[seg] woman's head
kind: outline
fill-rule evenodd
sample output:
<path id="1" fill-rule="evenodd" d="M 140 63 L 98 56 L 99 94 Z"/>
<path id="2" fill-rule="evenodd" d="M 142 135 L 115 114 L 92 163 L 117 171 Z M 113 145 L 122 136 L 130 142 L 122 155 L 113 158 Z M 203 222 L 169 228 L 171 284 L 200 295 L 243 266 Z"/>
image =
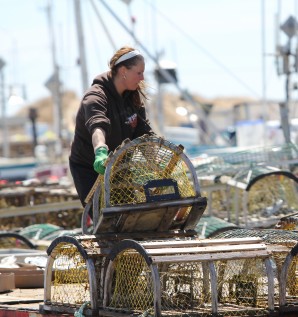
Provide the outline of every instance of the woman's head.
<path id="1" fill-rule="evenodd" d="M 145 63 L 144 62 L 144 58 L 139 51 L 138 51 L 133 48 L 128 46 L 124 46 L 115 52 L 115 53 L 110 60 L 109 65 L 110 68 L 113 75 L 117 75 L 118 69 L 122 67 L 123 66 L 129 69 L 141 62 Z"/>
<path id="2" fill-rule="evenodd" d="M 131 47 L 126 46 L 119 49 L 113 56 L 110 61 L 110 65 L 111 73 L 118 91 L 121 95 L 125 90 L 137 91 L 141 92 L 144 97 L 144 92 L 142 91 L 144 88 L 144 77 L 145 65 L 144 58 L 140 52 Z"/>
<path id="3" fill-rule="evenodd" d="M 110 61 L 110 68 L 113 80 L 117 90 L 121 96 L 124 92 L 124 91 L 129 90 L 133 92 L 132 96 L 135 106 L 139 106 L 143 103 L 141 99 L 141 95 L 145 99 L 146 99 L 144 78 L 145 64 L 144 58 L 140 52 L 129 46 L 126 46 L 119 49 L 113 56 Z"/>

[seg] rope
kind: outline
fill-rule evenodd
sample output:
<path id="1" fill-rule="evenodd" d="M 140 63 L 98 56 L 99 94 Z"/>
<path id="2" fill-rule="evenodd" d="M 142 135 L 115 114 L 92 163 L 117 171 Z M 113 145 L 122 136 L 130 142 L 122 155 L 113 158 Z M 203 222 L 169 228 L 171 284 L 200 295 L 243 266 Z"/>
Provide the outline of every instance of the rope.
<path id="1" fill-rule="evenodd" d="M 90 301 L 86 301 L 88 302 L 83 303 L 79 309 L 80 310 L 76 311 L 75 310 L 74 317 L 85 317 L 83 313 L 84 310 L 87 305 L 90 304 Z"/>
<path id="2" fill-rule="evenodd" d="M 140 315 L 137 317 L 154 317 L 154 314 L 150 313 L 150 309 L 145 311 Z"/>

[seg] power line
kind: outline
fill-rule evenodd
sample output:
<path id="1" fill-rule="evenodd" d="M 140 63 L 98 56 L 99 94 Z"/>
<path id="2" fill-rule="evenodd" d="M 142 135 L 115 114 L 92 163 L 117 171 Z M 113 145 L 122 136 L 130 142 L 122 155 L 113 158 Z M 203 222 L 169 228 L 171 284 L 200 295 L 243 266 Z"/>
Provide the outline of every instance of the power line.
<path id="1" fill-rule="evenodd" d="M 196 42 L 196 40 L 192 38 L 189 34 L 182 29 L 172 21 L 163 13 L 159 10 L 157 9 L 155 5 L 149 2 L 149 0 L 143 0 L 150 6 L 163 18 L 173 27 L 178 31 L 186 38 L 197 48 L 199 49 L 210 58 L 213 62 L 224 70 L 233 78 L 244 87 L 251 93 L 260 99 L 260 95 L 252 88 L 248 85 L 240 78 L 235 74 L 204 47 Z"/>
<path id="2" fill-rule="evenodd" d="M 219 134 L 217 127 L 211 122 L 201 107 L 197 107 L 196 108 L 197 104 L 191 96 L 183 89 L 180 86 L 168 70 L 160 67 L 158 69 L 162 76 L 170 83 L 174 84 L 178 90 L 185 99 L 187 101 L 192 105 L 198 110 L 199 114 L 204 121 L 208 123 L 210 130 L 215 133 L 220 137 L 221 137 L 224 142 L 229 142 L 223 136 Z M 117 21 L 135 41 L 135 42 L 146 54 L 152 61 L 154 61 L 157 66 L 159 66 L 159 61 L 157 57 L 151 54 L 145 46 L 135 35 L 123 22 L 104 0 L 99 0 L 103 5 Z M 202 128 L 202 132 L 204 132 L 203 130 Z"/>

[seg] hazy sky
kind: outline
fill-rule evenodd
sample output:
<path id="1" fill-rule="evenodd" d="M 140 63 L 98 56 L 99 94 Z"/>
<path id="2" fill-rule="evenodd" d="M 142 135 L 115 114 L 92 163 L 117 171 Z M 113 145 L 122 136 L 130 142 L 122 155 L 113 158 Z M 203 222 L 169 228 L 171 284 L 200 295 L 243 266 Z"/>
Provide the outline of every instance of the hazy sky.
<path id="1" fill-rule="evenodd" d="M 104 0 L 117 17 L 111 14 L 100 0 L 82 0 L 81 4 L 88 69 L 88 78 L 90 83 L 95 75 L 107 69 L 107 63 L 116 48 L 126 44 L 136 45 L 134 40 L 121 23 L 134 33 L 150 55 L 144 54 L 146 58 L 146 78 L 154 93 L 155 85 L 153 73 L 154 63 L 150 57 L 159 55 L 161 59 L 169 60 L 175 63 L 180 87 L 194 93 L 209 98 L 221 96 L 249 96 L 253 98 L 262 98 L 283 100 L 285 96 L 285 75 L 277 76 L 275 62 L 276 22 L 284 23 L 290 15 L 297 16 L 297 0 L 175 0 L 132 0 L 129 6 L 120 0 Z M 17 90 L 25 86 L 28 101 L 32 102 L 39 98 L 49 95 L 45 83 L 53 73 L 53 58 L 47 7 L 51 2 L 55 37 L 56 59 L 61 71 L 61 77 L 64 89 L 75 90 L 80 97 L 82 93 L 81 76 L 77 63 L 78 55 L 78 43 L 75 25 L 74 0 L 0 0 L 0 57 L 7 63 L 3 70 L 6 89 L 13 84 Z M 280 45 L 286 45 L 287 37 L 280 31 Z M 132 30 L 131 15 L 136 19 Z M 296 81 L 295 73 L 291 80 Z M 173 89 L 172 84 L 165 88 Z M 296 98 L 294 90 L 292 98 Z"/>

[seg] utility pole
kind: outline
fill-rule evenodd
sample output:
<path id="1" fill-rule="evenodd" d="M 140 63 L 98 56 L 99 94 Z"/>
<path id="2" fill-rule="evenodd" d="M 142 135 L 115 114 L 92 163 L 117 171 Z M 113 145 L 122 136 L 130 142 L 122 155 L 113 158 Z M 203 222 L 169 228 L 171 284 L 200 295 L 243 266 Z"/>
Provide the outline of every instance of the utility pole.
<path id="1" fill-rule="evenodd" d="M 291 83 L 291 75 L 294 71 L 297 72 L 298 66 L 297 53 L 293 54 L 292 51 L 292 40 L 294 36 L 297 36 L 298 24 L 294 16 L 290 16 L 279 28 L 287 35 L 288 39 L 287 43 L 283 46 L 277 45 L 277 57 L 281 59 L 281 65 L 277 62 L 277 74 L 285 74 L 286 77 L 285 82 L 285 102 L 280 102 L 280 112 L 281 124 L 284 136 L 285 142 L 290 144 L 291 140 L 289 117 L 289 110 L 291 90 L 292 90 Z M 294 57 L 294 63 L 291 62 Z"/>
<path id="2" fill-rule="evenodd" d="M 36 146 L 38 145 L 37 138 L 36 123 L 37 115 L 38 117 L 36 108 L 31 107 L 30 109 L 29 107 L 29 114 L 28 116 L 31 122 L 32 126 L 32 130 L 33 142 L 32 141 L 33 149 L 33 155 L 36 156 Z"/>
<path id="3" fill-rule="evenodd" d="M 6 105 L 5 88 L 4 73 L 3 68 L 4 68 L 6 64 L 4 60 L 0 58 L 0 74 L 1 94 L 1 100 L 2 120 L 3 133 L 2 136 L 3 140 L 2 141 L 2 150 L 3 148 L 2 155 L 3 157 L 7 158 L 10 156 L 9 141 L 8 129 L 7 125 L 6 110 Z"/>
<path id="4" fill-rule="evenodd" d="M 266 45 L 265 47 L 266 39 L 266 15 L 265 0 L 261 0 L 261 15 L 262 31 L 261 35 L 262 55 L 262 109 L 263 125 L 264 129 L 263 134 L 264 144 L 267 144 L 267 138 L 266 129 L 268 117 L 268 111 L 267 94 L 266 73 Z"/>
<path id="5" fill-rule="evenodd" d="M 56 50 L 54 30 L 53 24 L 52 13 L 52 0 L 49 0 L 47 9 L 47 13 L 50 39 L 51 43 L 52 59 L 54 71 L 53 75 L 49 78 L 45 85 L 51 92 L 53 100 L 53 119 L 54 129 L 56 136 L 55 150 L 56 158 L 61 158 L 62 154 L 62 112 L 61 89 L 61 84 L 60 79 L 59 68 L 56 57 Z"/>
<path id="6" fill-rule="evenodd" d="M 76 22 L 77 34 L 78 38 L 79 58 L 79 64 L 81 69 L 82 85 L 83 91 L 86 91 L 89 85 L 88 84 L 88 78 L 87 67 L 85 51 L 85 47 L 84 34 L 82 21 L 81 12 L 81 5 L 80 0 L 74 0 Z"/>

